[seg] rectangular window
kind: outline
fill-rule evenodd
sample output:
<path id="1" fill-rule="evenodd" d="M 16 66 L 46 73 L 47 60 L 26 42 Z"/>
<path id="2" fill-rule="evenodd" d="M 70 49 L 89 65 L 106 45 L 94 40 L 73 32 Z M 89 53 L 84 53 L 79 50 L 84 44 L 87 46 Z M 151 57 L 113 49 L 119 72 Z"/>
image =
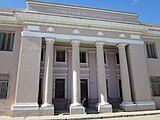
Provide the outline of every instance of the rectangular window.
<path id="1" fill-rule="evenodd" d="M 7 97 L 8 88 L 9 76 L 8 74 L 0 74 L 0 99 L 6 99 Z"/>
<path id="2" fill-rule="evenodd" d="M 146 47 L 147 53 L 148 58 L 157 58 L 156 46 L 155 43 L 146 43 Z"/>
<path id="3" fill-rule="evenodd" d="M 151 78 L 151 83 L 153 96 L 160 96 L 160 77 L 151 77 L 150 80 Z"/>
<path id="4" fill-rule="evenodd" d="M 86 58 L 86 52 L 80 52 L 80 63 L 87 63 Z"/>
<path id="5" fill-rule="evenodd" d="M 0 51 L 12 51 L 13 49 L 14 37 L 15 33 L 14 33 L 0 32 Z"/>
<path id="6" fill-rule="evenodd" d="M 55 98 L 65 98 L 65 79 L 56 79 L 55 82 Z"/>
<path id="7" fill-rule="evenodd" d="M 65 62 L 65 50 L 56 50 L 56 61 L 59 62 Z"/>

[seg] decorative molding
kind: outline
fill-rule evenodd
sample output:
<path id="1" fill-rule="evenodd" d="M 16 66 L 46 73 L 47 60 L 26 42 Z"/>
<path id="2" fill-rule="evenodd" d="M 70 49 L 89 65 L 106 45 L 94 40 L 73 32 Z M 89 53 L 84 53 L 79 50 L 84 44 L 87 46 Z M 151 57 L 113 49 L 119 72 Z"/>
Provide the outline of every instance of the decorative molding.
<path id="1" fill-rule="evenodd" d="M 81 41 L 79 40 L 87 42 L 88 41 L 98 42 L 111 43 L 118 44 L 116 43 L 129 44 L 144 44 L 144 41 L 140 40 L 135 40 L 127 39 L 123 40 L 125 39 L 110 38 L 95 37 L 87 36 L 70 35 L 61 34 L 49 33 L 47 33 L 33 32 L 27 31 L 23 31 L 22 33 L 21 31 L 21 36 L 25 36 L 36 37 L 46 37 L 60 39 L 64 39 L 69 42 L 72 40 L 73 41 L 77 41 L 78 44 Z"/>
<path id="2" fill-rule="evenodd" d="M 124 47 L 128 44 L 118 44 L 117 47 L 120 48 L 126 48 Z"/>
<path id="3" fill-rule="evenodd" d="M 28 25 L 27 28 L 27 30 L 36 31 L 40 31 L 40 27 L 38 26 Z"/>
<path id="4" fill-rule="evenodd" d="M 11 110 L 37 110 L 38 108 L 39 107 L 37 103 L 32 103 L 28 104 L 26 103 L 22 103 L 20 104 L 15 104 L 11 106 Z"/>
<path id="5" fill-rule="evenodd" d="M 122 32 L 119 36 L 119 38 L 126 38 L 126 35 L 123 33 Z"/>
<path id="6" fill-rule="evenodd" d="M 131 33 L 131 39 L 140 39 L 140 35 L 132 35 Z"/>
<path id="7" fill-rule="evenodd" d="M 155 102 L 153 101 L 142 101 L 138 102 L 135 102 L 136 105 L 155 105 Z"/>
<path id="8" fill-rule="evenodd" d="M 97 36 L 101 36 L 100 37 L 104 36 L 104 33 L 100 31 L 97 33 Z"/>
<path id="9" fill-rule="evenodd" d="M 47 30 L 47 32 L 54 32 L 55 31 L 53 27 L 48 27 Z"/>
<path id="10" fill-rule="evenodd" d="M 72 40 L 71 43 L 73 45 L 79 45 L 81 41 L 76 40 Z"/>
<path id="11" fill-rule="evenodd" d="M 77 29 L 76 29 L 71 32 L 74 34 L 79 35 L 80 33 L 81 32 Z"/>
<path id="12" fill-rule="evenodd" d="M 96 27 L 108 29 L 107 28 L 113 29 L 117 29 L 129 31 L 133 31 L 140 32 L 145 31 L 143 32 L 149 31 L 150 27 L 151 26 L 146 26 L 138 24 L 128 24 L 128 22 L 122 23 L 115 22 L 103 21 L 87 19 L 81 19 L 68 17 L 56 16 L 43 15 L 34 13 L 28 13 L 16 12 L 14 13 L 17 19 L 19 19 L 24 22 L 27 21 L 33 22 L 34 21 L 35 23 L 37 19 L 37 22 L 49 23 L 50 21 L 50 24 L 64 24 L 68 25 L 85 26 Z M 46 18 L 45 20 L 43 19 Z"/>
<path id="13" fill-rule="evenodd" d="M 96 30 L 102 31 L 113 32 L 122 32 L 122 30 L 114 29 L 103 28 L 95 27 L 93 28 L 85 26 L 76 26 L 77 30 L 79 27 L 79 29 L 83 29 Z M 75 28 L 75 26 L 73 25 L 68 25 L 60 24 L 56 24 L 52 23 L 53 26 L 60 27 L 66 27 L 71 28 Z M 143 33 L 132 31 L 123 31 L 126 33 L 133 34 L 137 34 L 141 35 Z M 26 24 L 30 24 L 41 25 L 41 23 L 35 22 L 37 23 L 33 22 L 23 22 Z M 50 26 L 48 25 L 52 25 L 48 23 L 43 23 L 43 25 Z"/>
<path id="14" fill-rule="evenodd" d="M 94 45 L 99 46 L 104 47 L 102 46 L 106 43 L 102 42 L 95 42 L 97 43 Z"/>
<path id="15" fill-rule="evenodd" d="M 54 44 L 55 42 L 55 38 L 45 38 L 46 43 L 49 43 Z"/>

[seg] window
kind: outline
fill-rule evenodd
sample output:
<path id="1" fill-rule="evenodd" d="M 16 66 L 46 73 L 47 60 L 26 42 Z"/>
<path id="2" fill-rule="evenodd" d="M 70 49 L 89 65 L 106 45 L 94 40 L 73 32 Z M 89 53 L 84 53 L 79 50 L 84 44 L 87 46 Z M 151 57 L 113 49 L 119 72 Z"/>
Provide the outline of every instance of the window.
<path id="1" fill-rule="evenodd" d="M 55 82 L 55 98 L 65 98 L 65 79 L 56 79 Z"/>
<path id="2" fill-rule="evenodd" d="M 65 50 L 57 50 L 56 53 L 56 61 L 59 62 L 65 62 Z"/>
<path id="3" fill-rule="evenodd" d="M 119 54 L 117 52 L 116 55 L 116 63 L 119 64 L 120 64 L 119 58 Z"/>
<path id="4" fill-rule="evenodd" d="M 155 43 L 146 43 L 146 47 L 147 53 L 148 58 L 157 58 L 156 49 Z"/>
<path id="5" fill-rule="evenodd" d="M 15 33 L 14 33 L 0 32 L 0 51 L 12 51 L 13 49 L 14 37 Z"/>
<path id="6" fill-rule="evenodd" d="M 87 63 L 86 58 L 86 52 L 80 52 L 80 63 Z"/>
<path id="7" fill-rule="evenodd" d="M 153 96 L 160 96 L 160 77 L 151 77 L 151 83 Z"/>
<path id="8" fill-rule="evenodd" d="M 0 99 L 6 99 L 7 97 L 8 87 L 9 75 L 7 74 L 0 74 Z"/>

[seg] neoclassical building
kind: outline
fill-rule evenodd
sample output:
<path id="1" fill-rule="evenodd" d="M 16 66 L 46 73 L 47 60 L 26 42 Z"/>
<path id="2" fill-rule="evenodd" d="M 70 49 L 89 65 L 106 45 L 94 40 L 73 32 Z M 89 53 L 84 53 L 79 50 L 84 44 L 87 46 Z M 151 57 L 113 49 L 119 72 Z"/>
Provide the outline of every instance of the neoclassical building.
<path id="1" fill-rule="evenodd" d="M 87 97 L 87 108 L 96 110 L 101 113 L 112 112 L 116 109 L 120 109 L 126 111 L 155 110 L 160 108 L 160 25 L 138 22 L 138 15 L 135 13 L 116 11 L 82 6 L 45 2 L 37 0 L 26 0 L 26 9 L 0 7 L 0 111 L 3 115 L 20 116 L 45 115 L 54 115 L 55 111 L 69 111 L 70 114 L 84 114 L 84 108 L 81 103 L 83 97 Z"/>

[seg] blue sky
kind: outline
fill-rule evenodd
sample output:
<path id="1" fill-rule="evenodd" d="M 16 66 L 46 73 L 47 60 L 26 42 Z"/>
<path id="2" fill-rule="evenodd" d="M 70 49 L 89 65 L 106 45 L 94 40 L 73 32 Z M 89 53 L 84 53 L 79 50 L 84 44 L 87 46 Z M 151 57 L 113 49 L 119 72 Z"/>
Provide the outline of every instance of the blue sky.
<path id="1" fill-rule="evenodd" d="M 118 10 L 128 12 L 135 12 L 139 14 L 139 21 L 142 22 L 148 22 L 153 23 L 160 24 L 160 0 L 43 0 L 41 1 L 56 2 L 61 3 L 74 4 L 86 6 L 90 6 L 95 7 L 109 9 L 114 10 Z M 0 2 L 0 6 L 6 6 L 20 8 L 25 8 L 25 0 L 1 0 Z"/>

